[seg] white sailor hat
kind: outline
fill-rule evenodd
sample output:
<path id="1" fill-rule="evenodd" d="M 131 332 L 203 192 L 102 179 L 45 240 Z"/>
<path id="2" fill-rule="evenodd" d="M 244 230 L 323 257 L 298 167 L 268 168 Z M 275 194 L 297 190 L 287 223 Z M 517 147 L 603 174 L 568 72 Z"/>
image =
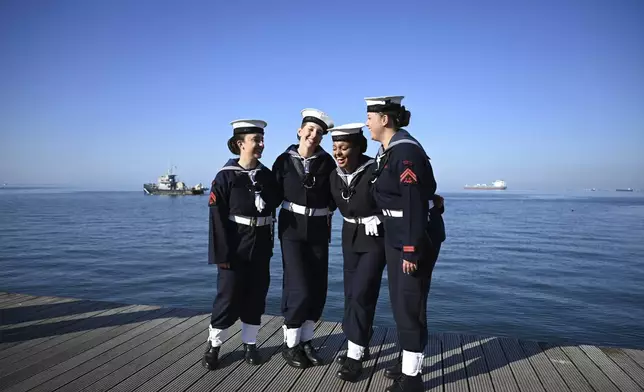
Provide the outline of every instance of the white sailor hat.
<path id="1" fill-rule="evenodd" d="M 366 125 L 363 123 L 350 123 L 335 127 L 329 130 L 332 137 L 354 135 L 362 133 L 362 128 Z"/>
<path id="2" fill-rule="evenodd" d="M 243 119 L 235 120 L 230 123 L 232 125 L 234 134 L 264 133 L 264 129 L 267 125 L 267 122 L 261 120 Z"/>
<path id="3" fill-rule="evenodd" d="M 402 103 L 401 103 L 405 96 L 383 96 L 381 97 L 371 97 L 363 98 L 366 102 L 368 112 L 377 112 L 398 111 L 402 107 Z"/>
<path id="4" fill-rule="evenodd" d="M 319 125 L 323 128 L 323 133 L 326 134 L 329 128 L 333 128 L 334 126 L 333 120 L 325 113 L 317 109 L 311 108 L 306 108 L 301 111 L 302 117 L 302 124 L 307 122 L 311 122 L 315 123 Z"/>

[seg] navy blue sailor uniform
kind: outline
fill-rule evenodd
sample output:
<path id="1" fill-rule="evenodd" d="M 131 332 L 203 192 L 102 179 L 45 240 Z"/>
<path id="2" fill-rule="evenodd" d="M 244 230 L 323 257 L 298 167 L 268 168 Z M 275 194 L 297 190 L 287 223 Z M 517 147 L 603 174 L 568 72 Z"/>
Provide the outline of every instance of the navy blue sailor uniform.
<path id="1" fill-rule="evenodd" d="M 445 234 L 442 216 L 442 207 L 435 207 L 434 202 L 437 185 L 429 159 L 420 143 L 405 130 L 401 128 L 392 136 L 386 149 L 381 146 L 376 159 L 372 191 L 378 207 L 383 210 L 385 230 L 385 245 L 391 306 L 396 324 L 400 346 L 403 350 L 402 363 L 402 373 L 415 377 L 421 371 L 423 354 L 428 338 L 426 308 L 432 274 Z M 411 273 L 403 273 L 402 264 L 403 260 L 414 263 L 418 269 Z"/>
<path id="2" fill-rule="evenodd" d="M 360 355 L 369 343 L 372 333 L 373 322 L 385 263 L 383 217 L 372 196 L 370 190 L 374 159 L 361 154 L 358 168 L 352 173 L 346 173 L 338 167 L 331 175 L 331 190 L 336 204 L 344 219 L 342 231 L 342 247 L 344 263 L 344 277 L 345 305 L 343 321 L 343 330 L 351 345 L 357 344 Z"/>

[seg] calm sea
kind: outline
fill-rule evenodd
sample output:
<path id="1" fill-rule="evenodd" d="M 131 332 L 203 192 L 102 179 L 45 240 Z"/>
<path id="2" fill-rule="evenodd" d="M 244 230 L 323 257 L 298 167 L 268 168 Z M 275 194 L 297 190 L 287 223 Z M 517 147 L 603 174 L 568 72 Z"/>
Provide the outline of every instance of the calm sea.
<path id="1" fill-rule="evenodd" d="M 542 194 L 506 191 L 445 193 L 447 237 L 435 270 L 428 306 L 429 325 L 432 331 L 499 335 L 550 341 L 636 347 L 644 347 L 644 196 L 640 193 L 597 192 L 560 194 Z M 178 197 L 144 196 L 142 192 L 82 192 L 34 188 L 6 189 L 0 189 L 0 290 L 38 295 L 64 296 L 138 304 L 151 304 L 209 310 L 216 290 L 216 267 L 207 265 L 208 212 L 206 196 Z M 342 261 L 340 243 L 341 218 L 336 214 L 330 254 L 329 289 L 324 319 L 334 321 L 341 320 L 343 308 Z M 281 291 L 281 256 L 276 242 L 266 313 L 278 315 Z M 385 272 L 377 310 L 376 325 L 392 326 Z"/>

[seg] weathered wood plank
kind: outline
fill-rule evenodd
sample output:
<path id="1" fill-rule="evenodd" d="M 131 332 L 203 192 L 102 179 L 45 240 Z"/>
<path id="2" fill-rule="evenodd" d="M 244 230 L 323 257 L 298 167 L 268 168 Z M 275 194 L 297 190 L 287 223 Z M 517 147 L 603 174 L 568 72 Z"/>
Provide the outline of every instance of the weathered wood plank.
<path id="1" fill-rule="evenodd" d="M 386 335 L 380 349 L 373 373 L 367 387 L 367 391 L 379 392 L 384 390 L 393 382 L 383 376 L 385 369 L 393 365 L 398 361 L 400 353 L 397 344 L 397 333 L 395 328 L 387 328 Z M 426 357 L 424 361 L 428 361 Z"/>
<path id="2" fill-rule="evenodd" d="M 43 298 L 43 302 L 39 303 L 37 309 L 12 308 L 7 310 L 7 314 L 4 315 L 1 321 L 0 330 L 6 330 L 19 328 L 32 325 L 39 323 L 46 322 L 56 315 L 56 309 L 68 308 L 70 303 L 82 302 L 78 300 L 50 297 L 48 298 Z M 8 313 L 14 309 L 16 310 L 15 314 L 11 315 Z"/>
<path id="3" fill-rule="evenodd" d="M 562 346 L 561 349 L 566 355 L 575 365 L 595 390 L 603 392 L 619 392 L 618 388 L 606 377 L 603 373 L 586 355 L 583 351 L 577 347 L 567 346 Z"/>
<path id="4" fill-rule="evenodd" d="M 469 391 L 467 376 L 463 354 L 459 335 L 451 333 L 446 333 L 442 335 L 442 358 L 443 378 L 444 390 L 447 392 L 452 392 Z"/>
<path id="5" fill-rule="evenodd" d="M 291 388 L 294 391 L 313 391 L 317 390 L 318 386 L 327 390 L 337 391 L 341 390 L 346 383 L 334 376 L 338 365 L 334 363 L 336 356 L 348 345 L 346 337 L 343 332 L 341 324 L 331 323 L 329 324 L 336 324 L 332 334 L 328 337 L 323 346 L 323 352 L 320 353 L 325 362 L 328 366 L 314 368 L 306 371 L 306 376 L 298 378 Z"/>
<path id="6" fill-rule="evenodd" d="M 199 314 L 194 316 L 175 317 L 175 319 L 170 321 L 170 328 L 147 341 L 122 353 L 116 353 L 117 355 L 91 371 L 86 373 L 60 388 L 61 391 L 79 391 L 93 384 L 126 366 L 131 362 L 178 335 L 204 319 L 204 315 Z"/>
<path id="7" fill-rule="evenodd" d="M 197 342 L 203 342 L 203 334 L 209 322 L 209 315 L 199 315 L 200 320 L 197 323 L 170 339 L 120 368 L 118 372 L 112 373 L 86 388 L 86 390 L 95 392 L 111 390 L 121 390 L 132 383 L 145 382 L 160 371 L 173 363 L 177 356 L 181 356 L 195 348 Z"/>
<path id="8" fill-rule="evenodd" d="M 644 351 L 640 350 L 628 349 L 623 349 L 622 351 L 626 354 L 634 361 L 639 365 L 644 368 Z"/>
<path id="9" fill-rule="evenodd" d="M 519 392 L 519 388 L 503 351 L 498 338 L 493 338 L 486 341 L 486 343 L 482 346 L 494 388 L 495 392 Z"/>
<path id="10" fill-rule="evenodd" d="M 124 325 L 118 326 L 112 325 L 105 327 L 98 327 L 104 323 L 99 322 L 96 329 L 94 329 L 75 342 L 74 346 L 68 346 L 61 349 L 52 350 L 42 355 L 47 358 L 36 357 L 36 362 L 33 361 L 34 358 L 28 358 L 20 363 L 20 369 L 0 378 L 0 385 L 6 386 L 15 384 L 29 378 L 34 375 L 69 359 L 78 354 L 88 350 L 125 332 L 133 328 L 131 323 L 144 316 L 138 312 L 135 311 L 131 312 L 118 314 L 123 317 L 121 321 Z M 142 311 L 153 310 L 146 306 L 137 306 Z"/>
<path id="11" fill-rule="evenodd" d="M 499 341 L 507 359 L 515 379 L 519 387 L 522 392 L 546 392 L 539 379 L 516 339 L 504 338 L 500 338 Z"/>
<path id="12" fill-rule="evenodd" d="M 580 348 L 590 359 L 622 392 L 640 392 L 641 388 L 616 364 L 600 350 L 596 347 L 587 345 L 581 345 Z"/>
<path id="13" fill-rule="evenodd" d="M 640 366 L 634 361 L 625 353 L 621 349 L 613 348 L 601 348 L 602 351 L 608 356 L 626 373 L 644 390 L 644 368 Z"/>
<path id="14" fill-rule="evenodd" d="M 471 392 L 481 392 L 494 391 L 491 379 L 488 370 L 483 351 L 481 346 L 486 343 L 489 338 L 480 339 L 474 336 L 465 335 L 461 337 L 462 347 L 469 387 Z"/>
<path id="15" fill-rule="evenodd" d="M 176 309 L 164 308 L 159 311 L 159 318 L 137 322 L 135 328 L 115 338 L 97 346 L 32 377 L 10 388 L 7 392 L 23 392 L 31 390 L 33 392 L 47 392 L 52 391 L 72 381 L 79 376 L 88 372 L 106 362 L 109 358 L 113 358 L 115 354 L 136 346 L 141 343 L 150 339 L 165 330 L 163 324 L 186 311 Z"/>
<path id="16" fill-rule="evenodd" d="M 540 380 L 542 385 L 547 392 L 565 392 L 570 390 L 549 359 L 536 342 L 520 341 L 520 344 L 526 356 L 527 357 Z"/>
<path id="17" fill-rule="evenodd" d="M 541 347 L 553 366 L 559 373 L 571 391 L 576 392 L 594 392 L 594 390 L 572 361 L 564 353 L 559 346 L 542 343 L 539 345 Z"/>

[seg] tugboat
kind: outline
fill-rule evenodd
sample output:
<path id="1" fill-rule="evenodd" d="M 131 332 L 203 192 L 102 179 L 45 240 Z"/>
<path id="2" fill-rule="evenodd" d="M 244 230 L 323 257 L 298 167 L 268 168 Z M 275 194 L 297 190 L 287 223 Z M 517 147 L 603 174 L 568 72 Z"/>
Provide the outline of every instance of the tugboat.
<path id="1" fill-rule="evenodd" d="M 187 187 L 184 182 L 177 181 L 177 175 L 172 172 L 172 168 L 164 175 L 159 177 L 157 183 L 147 183 L 143 185 L 144 194 L 149 195 L 169 195 L 173 196 L 192 195 L 202 195 L 210 189 L 204 186 L 200 183 L 193 187 Z"/>

